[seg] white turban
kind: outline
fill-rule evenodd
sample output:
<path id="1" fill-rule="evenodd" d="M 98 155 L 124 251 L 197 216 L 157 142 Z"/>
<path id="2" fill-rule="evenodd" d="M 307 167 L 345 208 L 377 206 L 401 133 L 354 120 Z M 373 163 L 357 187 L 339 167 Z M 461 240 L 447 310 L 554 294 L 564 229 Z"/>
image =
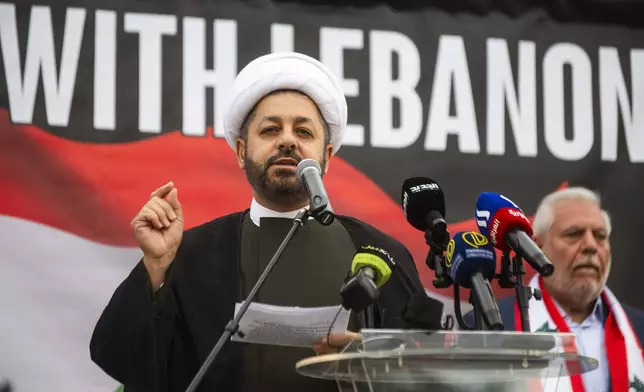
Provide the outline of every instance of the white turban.
<path id="1" fill-rule="evenodd" d="M 298 53 L 276 53 L 262 56 L 249 63 L 237 76 L 233 83 L 230 100 L 224 119 L 224 129 L 226 139 L 231 148 L 235 150 L 236 140 L 240 135 L 241 129 L 244 121 L 255 105 L 264 97 L 273 91 L 287 89 L 300 91 L 305 94 L 315 102 L 328 126 L 330 135 L 330 141 L 333 146 L 333 155 L 340 148 L 347 122 L 347 103 L 342 89 L 338 80 L 322 63 L 311 57 Z"/>

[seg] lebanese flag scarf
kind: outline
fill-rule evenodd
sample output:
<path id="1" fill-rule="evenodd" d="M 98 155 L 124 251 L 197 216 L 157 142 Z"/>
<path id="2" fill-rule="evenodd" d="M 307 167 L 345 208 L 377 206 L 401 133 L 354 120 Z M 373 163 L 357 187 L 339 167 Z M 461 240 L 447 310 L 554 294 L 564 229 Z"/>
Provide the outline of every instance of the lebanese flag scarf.
<path id="1" fill-rule="evenodd" d="M 609 289 L 605 288 L 602 294 L 603 303 L 608 314 L 605 324 L 605 345 L 609 366 L 612 392 L 644 391 L 644 361 L 642 349 L 626 315 L 618 300 Z M 569 333 L 570 329 L 558 309 L 549 293 L 544 289 L 542 279 L 539 275 L 535 275 L 530 282 L 530 287 L 540 289 L 542 293 L 542 300 L 536 300 L 533 296 L 529 302 L 529 316 L 531 332 L 554 332 Z M 541 391 L 585 392 L 581 375 L 577 374 L 569 377 L 543 379 Z M 516 331 L 521 331 L 521 322 L 518 305 L 515 304 L 514 315 Z M 574 344 L 565 351 L 577 350 Z"/>

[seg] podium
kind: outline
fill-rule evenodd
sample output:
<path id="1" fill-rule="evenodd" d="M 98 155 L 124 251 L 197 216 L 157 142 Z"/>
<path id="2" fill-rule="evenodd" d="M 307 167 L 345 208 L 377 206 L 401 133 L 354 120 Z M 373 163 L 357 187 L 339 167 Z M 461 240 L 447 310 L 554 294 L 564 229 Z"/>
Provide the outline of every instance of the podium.
<path id="1" fill-rule="evenodd" d="M 349 344 L 337 353 L 306 358 L 296 363 L 296 371 L 303 376 L 336 381 L 339 391 L 500 391 L 558 391 L 559 379 L 594 370 L 598 367 L 597 359 L 584 356 L 575 351 L 575 335 L 571 333 L 529 333 L 505 331 L 440 331 L 363 329 L 359 340 Z"/>

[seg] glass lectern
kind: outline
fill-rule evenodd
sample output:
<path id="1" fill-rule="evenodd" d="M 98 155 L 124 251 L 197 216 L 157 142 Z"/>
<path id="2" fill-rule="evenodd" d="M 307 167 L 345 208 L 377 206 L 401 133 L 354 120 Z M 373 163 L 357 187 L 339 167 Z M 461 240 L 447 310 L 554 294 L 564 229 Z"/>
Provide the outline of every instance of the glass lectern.
<path id="1" fill-rule="evenodd" d="M 597 369 L 598 363 L 596 359 L 580 355 L 575 349 L 575 336 L 571 333 L 536 333 L 485 331 L 439 331 L 363 329 L 360 340 L 351 343 L 338 353 L 305 358 L 296 364 L 296 371 L 305 376 L 336 381 L 340 391 L 367 391 L 372 392 L 391 391 L 558 391 L 559 379 Z"/>

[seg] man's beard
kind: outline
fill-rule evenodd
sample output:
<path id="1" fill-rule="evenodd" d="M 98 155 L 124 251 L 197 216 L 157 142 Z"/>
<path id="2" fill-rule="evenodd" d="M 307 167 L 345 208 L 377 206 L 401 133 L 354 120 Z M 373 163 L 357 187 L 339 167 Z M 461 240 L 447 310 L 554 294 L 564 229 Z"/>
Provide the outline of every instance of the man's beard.
<path id="1" fill-rule="evenodd" d="M 567 271 L 563 271 L 559 273 L 555 272 L 548 280 L 550 290 L 554 291 L 560 297 L 559 302 L 564 302 L 566 306 L 571 306 L 577 308 L 582 308 L 593 302 L 601 293 L 605 287 L 610 271 L 611 261 L 610 258 L 603 275 L 598 279 L 588 277 L 584 278 L 574 278 L 569 275 Z"/>
<path id="2" fill-rule="evenodd" d="M 303 158 L 293 150 L 280 150 L 279 153 L 269 158 L 265 163 L 261 164 L 256 162 L 251 159 L 246 151 L 244 162 L 246 176 L 253 189 L 262 197 L 277 204 L 290 205 L 297 203 L 303 203 L 308 201 L 308 194 L 305 187 L 296 176 L 295 170 L 278 168 L 274 170 L 273 176 L 269 177 L 268 171 L 273 163 L 278 159 L 283 158 L 293 158 L 298 164 Z M 326 165 L 326 160 L 324 157 L 320 164 L 323 169 Z"/>

